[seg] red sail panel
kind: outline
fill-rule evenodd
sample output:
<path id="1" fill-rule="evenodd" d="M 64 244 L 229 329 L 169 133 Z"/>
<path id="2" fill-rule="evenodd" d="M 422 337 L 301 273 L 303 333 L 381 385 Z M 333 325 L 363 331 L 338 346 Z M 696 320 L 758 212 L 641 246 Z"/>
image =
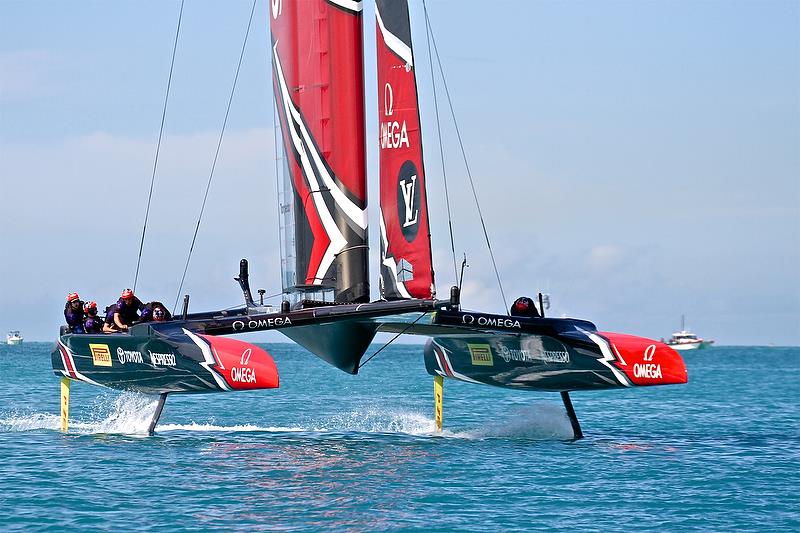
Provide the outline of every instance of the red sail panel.
<path id="1" fill-rule="evenodd" d="M 410 298 L 431 298 L 435 296 L 425 182 L 417 92 L 408 7 L 405 0 L 376 0 L 377 59 L 379 134 L 381 249 L 381 295 L 388 300 Z"/>
<path id="2" fill-rule="evenodd" d="M 283 284 L 285 292 L 302 293 L 327 288 L 335 289 L 336 300 L 346 302 L 369 301 L 364 114 L 362 5 L 360 1 L 344 0 L 281 0 L 269 2 L 272 42 L 273 84 L 277 111 L 280 119 L 285 160 L 281 208 Z"/>

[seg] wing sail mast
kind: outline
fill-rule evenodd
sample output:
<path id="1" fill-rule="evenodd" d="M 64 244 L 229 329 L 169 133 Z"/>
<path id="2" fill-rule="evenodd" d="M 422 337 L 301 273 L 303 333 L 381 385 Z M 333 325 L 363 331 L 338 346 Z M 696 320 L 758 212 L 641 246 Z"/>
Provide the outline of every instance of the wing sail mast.
<path id="1" fill-rule="evenodd" d="M 271 1 L 270 10 L 274 96 L 282 133 L 284 170 L 279 180 L 282 280 L 284 296 L 295 302 L 307 298 L 327 300 L 332 291 L 335 302 L 363 302 L 369 300 L 366 167 L 365 156 L 362 1 L 347 0 L 302 0 L 294 2 Z"/>
<path id="2" fill-rule="evenodd" d="M 415 298 L 432 299 L 435 293 L 421 138 L 420 121 L 408 6 L 406 0 L 376 0 L 376 21 L 379 133 L 381 262 L 381 296 L 388 300 Z"/>

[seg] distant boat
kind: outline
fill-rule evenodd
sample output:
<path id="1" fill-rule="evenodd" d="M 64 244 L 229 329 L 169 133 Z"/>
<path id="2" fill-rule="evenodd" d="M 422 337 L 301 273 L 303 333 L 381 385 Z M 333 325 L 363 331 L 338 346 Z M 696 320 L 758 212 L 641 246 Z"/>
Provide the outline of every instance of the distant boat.
<path id="1" fill-rule="evenodd" d="M 13 331 L 10 331 L 7 335 L 7 345 L 18 345 L 23 343 L 23 337 L 18 329 Z"/>
<path id="2" fill-rule="evenodd" d="M 671 338 L 666 344 L 676 350 L 684 351 L 685 350 L 689 350 L 702 349 L 710 346 L 715 342 L 712 340 L 705 340 L 692 333 L 685 328 L 685 318 L 682 314 L 681 321 L 681 330 L 672 334 Z"/>

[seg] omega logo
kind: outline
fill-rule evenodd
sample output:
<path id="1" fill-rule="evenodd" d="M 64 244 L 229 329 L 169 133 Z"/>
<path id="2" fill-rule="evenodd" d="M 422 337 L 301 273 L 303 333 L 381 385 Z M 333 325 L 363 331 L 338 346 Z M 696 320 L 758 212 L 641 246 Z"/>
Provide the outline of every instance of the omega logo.
<path id="1" fill-rule="evenodd" d="M 386 82 L 384 89 L 384 106 L 385 116 L 393 116 L 393 90 L 390 84 Z"/>

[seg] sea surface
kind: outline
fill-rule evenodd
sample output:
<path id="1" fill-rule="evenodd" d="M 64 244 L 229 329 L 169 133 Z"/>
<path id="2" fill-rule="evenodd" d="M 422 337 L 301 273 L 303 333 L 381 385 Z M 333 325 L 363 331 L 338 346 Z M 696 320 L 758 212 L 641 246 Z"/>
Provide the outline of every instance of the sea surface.
<path id="1" fill-rule="evenodd" d="M 720 347 L 685 354 L 690 383 L 683 385 L 571 394 L 586 437 L 572 442 L 570 425 L 557 394 L 522 392 L 446 380 L 444 396 L 445 432 L 434 433 L 432 378 L 425 373 L 420 346 L 392 345 L 365 366 L 358 376 L 346 375 L 292 344 L 265 345 L 276 361 L 283 381 L 279 390 L 170 397 L 154 437 L 145 435 L 155 398 L 72 383 L 71 429 L 59 432 L 59 380 L 51 371 L 49 343 L 26 343 L 21 346 L 0 346 L 0 531 L 85 531 L 212 530 L 351 531 L 416 530 L 468 531 L 559 530 L 799 531 L 800 523 L 800 348 Z"/>

